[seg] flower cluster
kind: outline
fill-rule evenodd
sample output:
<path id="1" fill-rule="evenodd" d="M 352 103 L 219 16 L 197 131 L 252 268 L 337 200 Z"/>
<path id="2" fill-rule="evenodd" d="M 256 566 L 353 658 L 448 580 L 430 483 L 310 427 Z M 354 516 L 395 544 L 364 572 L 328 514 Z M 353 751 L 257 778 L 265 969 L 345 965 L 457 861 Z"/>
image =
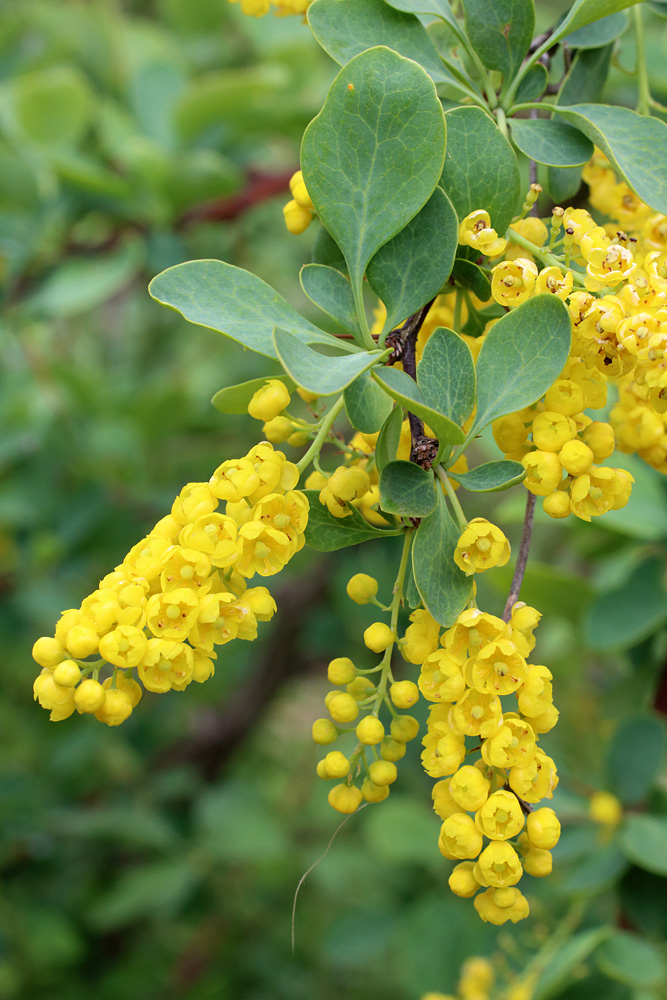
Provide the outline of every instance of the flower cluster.
<path id="1" fill-rule="evenodd" d="M 550 874 L 552 863 L 550 850 L 557 842 L 561 826 L 550 808 L 532 809 L 542 798 L 551 798 L 558 781 L 554 761 L 538 746 L 539 734 L 550 731 L 559 717 L 552 698 L 552 675 L 546 667 L 526 663 L 535 643 L 534 633 L 541 616 L 535 609 L 517 601 L 507 622 L 474 608 L 462 611 L 455 624 L 441 636 L 436 622 L 421 621 L 419 655 L 424 654 L 419 681 L 420 693 L 432 703 L 421 761 L 427 773 L 438 781 L 433 790 L 434 810 L 443 821 L 438 845 L 444 857 L 458 862 L 449 879 L 450 889 L 463 898 L 475 897 L 474 905 L 483 920 L 498 925 L 528 916 L 528 902 L 516 886 L 524 872 L 538 877 Z M 474 750 L 482 750 L 476 763 L 463 763 Z M 503 699 L 516 698 L 515 708 Z"/>
<path id="2" fill-rule="evenodd" d="M 459 979 L 456 996 L 435 992 L 431 992 L 423 995 L 420 1000 L 490 1000 L 491 995 L 499 995 L 495 992 L 499 986 L 493 964 L 487 959 L 475 956 L 464 962 Z M 502 991 L 503 1000 L 531 1000 L 533 995 L 537 977 L 533 973 L 519 977 L 512 977 L 507 988 Z"/>
<path id="3" fill-rule="evenodd" d="M 231 3 L 235 3 L 239 2 L 242 13 L 248 16 L 260 18 L 268 14 L 273 5 L 274 10 L 274 15 L 279 17 L 291 15 L 305 15 L 310 4 L 311 0 L 227 0 Z"/>
<path id="4" fill-rule="evenodd" d="M 295 490 L 299 470 L 267 441 L 253 447 L 244 458 L 223 462 L 207 483 L 188 483 L 175 500 L 172 509 L 79 606 L 63 612 L 53 636 L 37 639 L 32 656 L 43 669 L 34 684 L 35 697 L 56 722 L 67 718 L 75 711 L 91 714 L 112 727 L 126 720 L 142 696 L 142 688 L 155 693 L 184 690 L 192 681 L 203 682 L 214 674 L 215 648 L 236 638 L 251 640 L 257 637 L 258 622 L 270 620 L 277 606 L 265 586 L 248 588 L 246 581 L 256 575 L 269 576 L 278 572 L 303 545 L 309 505 L 303 493 Z M 217 510 L 224 501 L 224 514 Z"/>
<path id="5" fill-rule="evenodd" d="M 375 622 L 364 631 L 364 643 L 369 650 L 383 656 L 379 664 L 367 670 L 359 670 L 348 657 L 335 658 L 328 666 L 328 681 L 337 686 L 326 695 L 325 702 L 330 718 L 316 719 L 312 729 L 313 740 L 318 745 L 327 746 L 333 743 L 342 735 L 354 732 L 357 742 L 349 756 L 340 751 L 329 751 L 316 767 L 319 778 L 339 781 L 329 792 L 328 801 L 333 808 L 342 813 L 353 813 L 363 801 L 375 803 L 383 801 L 389 794 L 389 787 L 397 778 L 396 762 L 406 754 L 406 743 L 418 736 L 419 724 L 413 716 L 395 711 L 413 708 L 419 698 L 418 686 L 410 680 L 394 681 L 391 671 L 391 656 L 397 637 L 393 628 L 382 622 Z M 363 605 L 372 603 L 387 611 L 377 600 L 378 582 L 367 574 L 357 574 L 350 579 L 347 588 L 348 595 L 355 603 Z M 387 706 L 392 716 L 388 732 L 378 715 L 383 706 Z M 361 785 L 354 783 L 360 777 Z M 372 681 L 377 673 L 377 682 Z"/>
<path id="6" fill-rule="evenodd" d="M 302 173 L 299 169 L 292 177 L 289 183 L 292 199 L 286 203 L 283 209 L 283 213 L 286 227 L 289 232 L 295 235 L 299 235 L 307 229 L 315 216 L 314 207 L 305 185 Z"/>

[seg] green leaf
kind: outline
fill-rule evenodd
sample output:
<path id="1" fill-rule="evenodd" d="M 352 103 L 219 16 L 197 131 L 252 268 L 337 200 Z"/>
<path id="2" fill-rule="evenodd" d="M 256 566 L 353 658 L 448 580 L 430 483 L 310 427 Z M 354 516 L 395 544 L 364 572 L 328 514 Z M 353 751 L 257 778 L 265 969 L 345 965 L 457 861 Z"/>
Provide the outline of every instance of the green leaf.
<path id="1" fill-rule="evenodd" d="M 403 413 L 401 405 L 396 405 L 386 419 L 380 431 L 375 450 L 376 466 L 380 472 L 390 461 L 395 460 L 400 441 L 403 421 Z"/>
<path id="2" fill-rule="evenodd" d="M 499 417 L 534 403 L 555 381 L 567 360 L 571 339 L 571 329 L 569 316 L 563 302 L 549 295 L 538 295 L 524 303 L 500 319 L 487 334 L 477 361 L 477 410 L 470 437 Z"/>
<path id="3" fill-rule="evenodd" d="M 604 19 L 608 16 L 632 6 L 640 0 L 576 0 L 567 15 L 560 23 L 550 37 L 550 42 L 555 43 L 584 26 Z"/>
<path id="4" fill-rule="evenodd" d="M 574 32 L 565 39 L 566 43 L 573 49 L 597 48 L 605 46 L 619 38 L 627 30 L 629 23 L 629 13 L 624 10 L 609 15 L 600 19 L 589 25 L 584 26 Z"/>
<path id="5" fill-rule="evenodd" d="M 528 51 L 533 35 L 535 20 L 535 9 L 533 0 L 463 0 L 466 32 L 471 43 L 484 65 L 501 73 L 506 81 L 511 80 L 516 74 Z"/>
<path id="6" fill-rule="evenodd" d="M 520 207 L 522 192 L 518 163 L 513 149 L 493 119 L 478 107 L 461 107 L 446 112 L 447 132 L 447 146 L 441 185 L 450 198 L 460 221 L 474 210 L 484 207 L 490 214 L 492 225 L 502 235 Z"/>
<path id="7" fill-rule="evenodd" d="M 607 768 L 611 789 L 622 802 L 629 805 L 639 804 L 645 799 L 662 768 L 665 754 L 665 727 L 661 720 L 653 715 L 636 715 L 622 723 L 614 735 L 607 758 Z"/>
<path id="8" fill-rule="evenodd" d="M 402 533 L 404 529 L 379 529 L 368 523 L 356 509 L 350 508 L 352 513 L 344 518 L 337 518 L 330 514 L 327 507 L 319 502 L 319 490 L 305 490 L 304 494 L 308 498 L 310 506 L 309 519 L 305 534 L 306 542 L 310 547 L 323 552 L 333 551 L 374 539 L 391 537 Z"/>
<path id="9" fill-rule="evenodd" d="M 476 388 L 476 377 L 474 361 L 470 349 L 463 339 L 452 330 L 440 327 L 436 329 L 426 343 L 421 359 L 417 368 L 417 382 L 425 402 L 438 412 L 446 414 L 456 425 L 462 425 L 471 414 L 475 406 Z"/>
<path id="10" fill-rule="evenodd" d="M 203 875 L 190 863 L 189 858 L 176 855 L 176 859 L 155 862 L 126 870 L 116 879 L 111 882 L 109 891 L 96 901 L 89 912 L 90 919 L 97 929 L 108 930 L 118 928 L 145 917 L 159 915 L 164 918 L 179 911 Z"/>
<path id="11" fill-rule="evenodd" d="M 118 249 L 97 257 L 74 257 L 63 260 L 29 299 L 29 305 L 40 313 L 55 318 L 68 318 L 97 307 L 121 291 L 138 275 L 144 263 L 145 248 L 142 241 L 134 239 Z"/>
<path id="12" fill-rule="evenodd" d="M 437 489 L 437 504 L 435 510 L 419 526 L 413 544 L 412 557 L 415 582 L 424 604 L 431 615 L 443 626 L 452 625 L 469 600 L 473 585 L 473 578 L 465 575 L 454 562 L 453 555 L 461 532 L 449 512 L 442 490 Z"/>
<path id="13" fill-rule="evenodd" d="M 363 433 L 370 434 L 380 431 L 393 409 L 393 401 L 371 376 L 370 372 L 364 372 L 346 387 L 344 391 L 345 408 L 350 422 L 355 428 Z"/>
<path id="14" fill-rule="evenodd" d="M 477 298 L 484 302 L 488 301 L 491 297 L 491 283 L 486 273 L 476 264 L 462 257 L 457 257 L 451 274 L 457 285 L 470 289 Z"/>
<path id="15" fill-rule="evenodd" d="M 270 380 L 280 380 L 291 392 L 295 389 L 296 383 L 288 374 L 278 374 L 255 379 L 221 389 L 213 397 L 211 401 L 213 406 L 222 413 L 229 414 L 245 414 L 249 403 L 256 391 L 260 389 Z"/>
<path id="16" fill-rule="evenodd" d="M 406 570 L 406 575 L 404 587 L 404 594 L 405 600 L 411 609 L 415 609 L 421 606 L 422 601 L 415 582 L 413 568 L 410 560 Z"/>
<path id="17" fill-rule="evenodd" d="M 438 83 L 446 83 L 459 89 L 457 80 L 445 67 L 423 24 L 412 14 L 399 11 L 380 0 L 316 0 L 309 8 L 307 18 L 312 31 L 319 43 L 335 61 L 342 65 L 364 51 L 379 45 L 386 46 L 403 56 L 416 62 Z"/>
<path id="18" fill-rule="evenodd" d="M 566 167 L 581 165 L 587 162 L 593 154 L 593 143 L 581 132 L 566 124 L 553 119 L 535 118 L 522 119 L 514 118 L 510 123 L 512 139 L 517 146 L 528 158 L 547 165 Z"/>
<path id="19" fill-rule="evenodd" d="M 414 217 L 433 193 L 442 169 L 446 135 L 444 116 L 433 82 L 419 66 L 387 48 L 378 46 L 357 56 L 346 65 L 333 82 L 322 111 L 307 128 L 303 138 L 301 162 L 307 188 L 322 221 L 346 257 L 358 308 L 362 302 L 361 285 L 366 265 L 380 247 L 399 232 Z"/>
<path id="20" fill-rule="evenodd" d="M 510 460 L 495 460 L 483 464 L 466 473 L 454 473 L 448 470 L 448 476 L 458 482 L 467 490 L 473 492 L 495 492 L 505 490 L 521 482 L 525 477 L 526 471 L 521 463 Z"/>
<path id="21" fill-rule="evenodd" d="M 397 10 L 418 14 L 433 15 L 448 23 L 459 36 L 461 31 L 460 25 L 452 10 L 448 0 L 386 0 L 387 4 Z"/>
<path id="22" fill-rule="evenodd" d="M 94 98 L 86 77 L 73 66 L 62 65 L 36 70 L 14 76 L 9 87 L 6 106 L 7 125 L 11 131 L 18 132 L 21 137 L 41 146 L 59 148 L 77 144 L 89 126 L 94 112 Z"/>
<path id="23" fill-rule="evenodd" d="M 344 257 L 340 249 L 328 232 L 323 226 L 319 225 L 318 232 L 313 244 L 312 253 L 312 262 L 333 268 L 343 274 L 347 274 L 347 265 Z"/>
<path id="24" fill-rule="evenodd" d="M 565 943 L 551 960 L 539 977 L 532 1000 L 547 1000 L 559 994 L 562 989 L 571 979 L 572 970 L 586 960 L 591 954 L 611 933 L 611 928 L 603 927 L 582 931 L 574 935 Z"/>
<path id="25" fill-rule="evenodd" d="M 613 51 L 613 44 L 599 49 L 584 49 L 577 52 L 558 94 L 556 103 L 564 105 L 576 104 L 584 101 L 598 102 L 602 100 Z M 581 184 L 581 168 L 559 168 L 549 167 L 547 171 L 547 183 L 548 189 L 554 200 L 559 204 L 572 198 L 576 195 Z"/>
<path id="26" fill-rule="evenodd" d="M 416 382 L 404 372 L 390 367 L 384 367 L 373 371 L 373 376 L 390 396 L 425 422 L 431 428 L 441 444 L 455 444 L 460 443 L 465 439 L 462 430 L 445 415 L 437 411 L 428 405 Z"/>
<path id="27" fill-rule="evenodd" d="M 585 620 L 584 632 L 586 644 L 593 650 L 623 649 L 634 645 L 658 630 L 667 618 L 667 602 L 665 592 L 665 568 L 662 560 L 654 557 L 641 563 L 622 585 L 612 590 L 600 593 L 590 608 Z"/>
<path id="28" fill-rule="evenodd" d="M 310 300 L 358 340 L 360 336 L 359 326 L 353 294 L 349 280 L 335 268 L 317 264 L 308 264 L 301 269 L 300 280 L 303 291 Z"/>
<path id="29" fill-rule="evenodd" d="M 308 347 L 291 333 L 276 327 L 274 331 L 274 343 L 277 356 L 286 371 L 294 380 L 298 386 L 322 396 L 332 395 L 340 392 L 362 373 L 378 362 L 381 356 L 380 351 L 364 352 L 335 356 L 323 354 Z"/>
<path id="30" fill-rule="evenodd" d="M 434 509 L 437 502 L 434 475 L 410 461 L 390 461 L 382 470 L 379 481 L 380 493 L 380 506 L 383 511 L 405 517 L 426 518 Z"/>
<path id="31" fill-rule="evenodd" d="M 615 931 L 598 949 L 596 957 L 600 969 L 605 975 L 634 987 L 648 987 L 663 985 L 667 972 L 667 966 L 662 955 L 655 946 L 637 935 L 622 931 Z"/>
<path id="32" fill-rule="evenodd" d="M 545 66 L 541 62 L 535 64 L 529 69 L 519 85 L 515 98 L 516 103 L 538 101 L 544 93 L 548 84 L 548 73 Z"/>
<path id="33" fill-rule="evenodd" d="M 176 265 L 158 274 L 149 284 L 149 293 L 156 301 L 181 313 L 188 322 L 215 330 L 239 342 L 253 351 L 273 358 L 277 357 L 273 339 L 273 329 L 278 326 L 289 331 L 300 343 L 327 343 L 342 346 L 336 339 L 318 329 L 298 314 L 288 302 L 258 277 L 244 270 L 218 260 L 199 260 Z"/>
<path id="34" fill-rule="evenodd" d="M 383 333 L 397 326 L 438 294 L 450 275 L 458 242 L 458 219 L 449 198 L 437 187 L 430 199 L 417 215 L 392 239 L 379 249 L 368 265 L 367 276 L 369 284 L 384 304 L 387 310 Z"/>
<path id="35" fill-rule="evenodd" d="M 579 104 L 566 107 L 554 105 L 553 110 L 581 131 L 598 146 L 639 197 L 657 212 L 667 213 L 667 177 L 662 166 L 667 159 L 667 124 L 659 119 L 640 115 L 626 108 L 595 104 Z"/>
<path id="36" fill-rule="evenodd" d="M 564 878 L 559 882 L 558 889 L 563 895 L 595 894 L 617 881 L 629 868 L 629 863 L 627 859 L 614 842 L 602 845 L 596 840 L 591 846 L 591 851 L 569 868 Z M 560 860 L 556 861 L 560 869 Z"/>
<path id="37" fill-rule="evenodd" d="M 638 867 L 662 876 L 667 876 L 667 816 L 660 816 L 631 814 L 625 819 L 620 836 L 620 846 L 628 858 Z"/>

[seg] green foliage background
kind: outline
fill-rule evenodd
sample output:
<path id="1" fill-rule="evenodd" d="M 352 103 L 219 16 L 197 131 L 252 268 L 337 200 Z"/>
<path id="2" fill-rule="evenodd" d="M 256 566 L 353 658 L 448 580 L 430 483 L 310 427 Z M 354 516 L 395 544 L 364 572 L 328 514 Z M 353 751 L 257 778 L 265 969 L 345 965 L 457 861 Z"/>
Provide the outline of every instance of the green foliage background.
<path id="1" fill-rule="evenodd" d="M 338 824 L 314 771 L 317 755 L 308 735 L 326 689 L 325 663 L 336 654 L 364 658 L 360 637 L 372 614 L 349 603 L 343 589 L 351 572 L 371 571 L 389 586 L 397 554 L 391 546 L 302 556 L 272 587 L 290 614 L 273 622 L 256 644 L 234 644 L 213 680 L 182 695 L 148 696 L 120 730 L 77 717 L 57 726 L 31 700 L 33 638 L 50 632 L 60 610 L 77 604 L 164 511 L 185 481 L 207 478 L 217 463 L 250 447 L 260 428 L 248 417 L 221 417 L 208 402 L 219 387 L 268 372 L 257 356 L 160 308 L 145 293 L 148 279 L 174 262 L 215 256 L 257 272 L 308 315 L 296 278 L 313 236 L 287 237 L 280 210 L 303 130 L 322 103 L 335 68 L 298 20 L 246 20 L 224 0 L 158 0 L 154 3 L 12 0 L 0 6 L 0 272 L 5 310 L 0 340 L 0 636 L 3 651 L 0 708 L 0 996 L 8 998 L 149 998 L 417 1000 L 423 990 L 452 990 L 463 957 L 502 949 L 517 970 L 580 899 L 583 931 L 542 996 L 639 998 L 665 996 L 665 974 L 660 963 L 644 989 L 635 975 L 604 978 L 605 956 L 582 965 L 595 942 L 586 928 L 624 926 L 659 944 L 667 931 L 667 803 L 662 722 L 651 708 L 664 663 L 666 490 L 656 474 L 629 460 L 637 482 L 630 505 L 593 525 L 539 521 L 523 597 L 544 612 L 537 652 L 554 672 L 561 723 L 547 741 L 564 778 L 555 801 L 566 826 L 554 876 L 536 887 L 531 924 L 511 936 L 481 924 L 470 906 L 445 890 L 449 868 L 436 849 L 438 822 L 430 809 L 430 785 L 416 761 L 406 763 L 387 803 L 366 809 L 348 824 L 302 890 L 297 913 L 295 958 L 290 949 L 292 895 L 300 876 L 321 853 Z M 615 842 L 604 844 L 584 813 L 594 787 L 612 788 L 635 812 Z M 257 171 L 284 178 L 282 191 L 221 222 L 201 208 L 253 188 Z M 517 539 L 523 508 L 522 488 L 480 500 L 474 513 L 494 516 Z M 655 860 L 631 867 L 633 837 L 647 807 L 658 826 Z M 648 33 L 654 96 L 665 101 L 664 31 Z M 479 599 L 492 612 L 501 609 L 510 574 L 495 570 Z M 633 102 L 632 83 L 617 70 L 610 85 L 614 100 Z M 541 28 L 566 5 L 539 3 Z M 243 709 L 249 714 L 243 741 L 231 732 Z M 267 679 L 277 662 L 285 676 L 275 693 Z M 498 457 L 486 435 L 479 458 Z"/>

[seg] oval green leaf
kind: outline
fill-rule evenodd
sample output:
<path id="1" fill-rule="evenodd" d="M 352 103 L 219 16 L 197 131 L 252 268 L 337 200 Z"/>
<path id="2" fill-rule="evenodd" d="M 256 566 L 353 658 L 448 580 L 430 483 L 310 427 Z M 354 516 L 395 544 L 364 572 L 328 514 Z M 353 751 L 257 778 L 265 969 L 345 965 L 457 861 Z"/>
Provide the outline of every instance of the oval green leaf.
<path id="1" fill-rule="evenodd" d="M 452 276 L 458 286 L 470 289 L 479 300 L 486 303 L 491 297 L 491 283 L 487 275 L 481 267 L 466 258 L 457 257 L 452 272 Z"/>
<path id="2" fill-rule="evenodd" d="M 510 125 L 512 138 L 516 146 L 530 159 L 543 164 L 560 167 L 569 167 L 581 165 L 587 162 L 593 156 L 593 144 L 582 132 L 562 122 L 552 119 L 537 118 L 520 119 L 511 119 Z"/>
<path id="3" fill-rule="evenodd" d="M 473 585 L 473 578 L 465 575 L 454 562 L 453 553 L 461 533 L 449 512 L 442 489 L 436 491 L 437 502 L 435 509 L 419 526 L 413 543 L 412 554 L 414 579 L 424 605 L 435 620 L 444 626 L 452 625 L 469 600 Z"/>
<path id="4" fill-rule="evenodd" d="M 361 338 L 353 293 L 349 280 L 335 268 L 314 263 L 303 266 L 300 273 L 300 281 L 303 291 L 310 300 L 358 340 Z"/>
<path id="5" fill-rule="evenodd" d="M 213 397 L 211 401 L 213 406 L 222 413 L 229 414 L 243 414 L 247 412 L 247 407 L 255 392 L 262 388 L 270 380 L 280 380 L 291 393 L 295 389 L 296 384 L 288 374 L 276 374 L 248 381 L 221 389 Z"/>
<path id="6" fill-rule="evenodd" d="M 479 107 L 462 107 L 447 111 L 446 116 L 448 140 L 441 184 L 451 201 L 460 220 L 482 206 L 489 212 L 493 226 L 502 234 L 518 211 L 522 196 L 521 181 L 517 159 L 511 145 L 492 118 Z"/>
<path id="7" fill-rule="evenodd" d="M 576 0 L 569 12 L 556 28 L 549 39 L 551 43 L 555 43 L 584 26 L 603 19 L 610 15 L 633 6 L 641 0 Z"/>
<path id="8" fill-rule="evenodd" d="M 382 46 L 365 51 L 351 60 L 335 78 L 321 112 L 306 129 L 302 145 L 301 162 L 307 188 L 322 221 L 346 258 L 357 304 L 362 303 L 361 284 L 367 263 L 380 247 L 399 232 L 423 206 L 436 188 L 444 160 L 446 129 L 444 115 L 432 80 L 417 64 Z"/>
<path id="9" fill-rule="evenodd" d="M 627 816 L 620 834 L 620 846 L 626 855 L 634 864 L 643 869 L 658 875 L 667 876 L 667 816 L 644 815 L 635 814 Z"/>
<path id="10" fill-rule="evenodd" d="M 600 593 L 588 611 L 584 625 L 585 643 L 593 650 L 624 649 L 636 644 L 660 628 L 667 617 L 667 600 L 665 592 L 665 571 L 662 559 L 652 558 L 641 563 L 623 584 L 609 591 Z"/>
<path id="11" fill-rule="evenodd" d="M 405 529 L 383 529 L 375 527 L 365 520 L 356 509 L 351 508 L 351 514 L 343 518 L 337 518 L 330 514 L 326 506 L 319 501 L 319 490 L 304 490 L 310 505 L 309 519 L 305 534 L 306 542 L 310 547 L 323 552 L 333 551 L 373 539 L 391 537 L 402 533 Z"/>
<path id="12" fill-rule="evenodd" d="M 397 235 L 378 250 L 367 267 L 368 282 L 386 307 L 387 314 L 382 332 L 393 329 L 437 295 L 450 275 L 458 243 L 458 220 L 454 208 L 442 189 L 438 187 L 424 207 Z"/>
<path id="13" fill-rule="evenodd" d="M 648 987 L 662 985 L 667 975 L 667 966 L 664 958 L 655 946 L 637 935 L 622 931 L 616 931 L 599 946 L 596 956 L 599 967 L 604 974 L 611 978 L 634 987 Z"/>
<path id="14" fill-rule="evenodd" d="M 393 401 L 367 371 L 358 377 L 345 388 L 344 393 L 345 407 L 349 420 L 355 428 L 363 433 L 370 434 L 379 432 L 393 409 Z"/>
<path id="15" fill-rule="evenodd" d="M 305 319 L 281 296 L 258 277 L 242 269 L 218 260 L 199 260 L 176 265 L 158 274 L 149 284 L 149 293 L 156 301 L 177 311 L 189 322 L 215 330 L 239 342 L 253 351 L 273 358 L 277 357 L 273 339 L 273 331 L 276 326 L 288 331 L 302 344 L 316 343 L 341 345 L 331 336 L 319 330 Z"/>
<path id="16" fill-rule="evenodd" d="M 387 4 L 397 10 L 418 14 L 431 15 L 438 17 L 447 22 L 454 31 L 460 36 L 461 32 L 461 28 L 459 23 L 453 12 L 448 0 L 386 0 Z"/>
<path id="17" fill-rule="evenodd" d="M 505 490 L 521 482 L 525 477 L 526 471 L 521 463 L 510 460 L 497 460 L 485 463 L 466 473 L 454 473 L 448 470 L 448 476 L 458 482 L 467 490 L 473 492 L 495 492 Z"/>
<path id="18" fill-rule="evenodd" d="M 461 429 L 445 415 L 437 411 L 427 404 L 416 382 L 404 372 L 390 367 L 383 367 L 374 370 L 373 375 L 388 394 L 403 406 L 424 421 L 433 431 L 441 445 L 463 443 L 464 435 Z"/>
<path id="19" fill-rule="evenodd" d="M 602 927 L 583 931 L 574 935 L 563 945 L 549 962 L 539 978 L 533 996 L 533 1000 L 547 1000 L 558 995 L 571 979 L 572 970 L 586 960 L 591 954 L 611 932 L 610 927 Z"/>
<path id="20" fill-rule="evenodd" d="M 622 723 L 614 735 L 607 758 L 607 769 L 611 789 L 622 802 L 629 805 L 639 804 L 645 799 L 662 768 L 665 755 L 665 727 L 661 719 L 655 716 L 643 714 L 635 716 Z"/>
<path id="21" fill-rule="evenodd" d="M 383 511 L 405 517 L 425 518 L 434 510 L 437 500 L 434 475 L 410 461 L 390 461 L 382 470 L 379 481 L 380 495 L 380 506 Z"/>
<path id="22" fill-rule="evenodd" d="M 567 360 L 571 341 L 571 328 L 569 314 L 561 301 L 547 294 L 536 296 L 501 318 L 491 329 L 486 337 L 477 361 L 477 410 L 474 423 L 469 435 L 469 440 L 494 419 L 532 404 L 551 386 L 562 370 Z"/>
<path id="23" fill-rule="evenodd" d="M 657 212 L 667 213 L 667 176 L 663 165 L 667 160 L 667 124 L 660 119 L 642 116 L 627 108 L 596 104 L 578 104 L 565 107 L 554 104 L 553 110 L 586 135 L 595 145 L 599 147 L 637 195 Z"/>
<path id="24" fill-rule="evenodd" d="M 379 45 L 384 45 L 421 65 L 436 83 L 445 83 L 458 88 L 458 82 L 446 69 L 425 27 L 414 14 L 400 11 L 380 0 L 316 0 L 309 8 L 307 18 L 312 31 L 320 45 L 341 66 L 362 52 Z"/>
<path id="25" fill-rule="evenodd" d="M 514 77 L 528 51 L 533 35 L 535 20 L 535 8 L 532 0 L 463 0 L 466 34 L 484 65 L 501 73 L 507 82 Z"/>
<path id="26" fill-rule="evenodd" d="M 476 377 L 474 361 L 470 349 L 463 339 L 452 330 L 440 327 L 436 329 L 428 340 L 417 368 L 417 382 L 425 402 L 439 413 L 444 413 L 457 425 L 462 425 L 471 414 L 475 406 L 476 390 Z"/>
<path id="27" fill-rule="evenodd" d="M 395 405 L 381 428 L 376 445 L 375 454 L 376 466 L 380 472 L 388 463 L 396 458 L 401 436 L 403 421 L 403 411 L 401 405 Z"/>
<path id="28" fill-rule="evenodd" d="M 378 362 L 382 356 L 380 351 L 366 352 L 334 356 L 323 354 L 308 347 L 292 334 L 277 327 L 274 331 L 274 343 L 277 356 L 286 371 L 300 387 L 323 396 L 339 393 L 363 372 Z"/>
<path id="29" fill-rule="evenodd" d="M 629 26 L 629 15 L 627 11 L 623 10 L 611 14 L 589 25 L 583 26 L 566 38 L 566 43 L 574 49 L 598 48 L 609 44 L 621 36 Z"/>

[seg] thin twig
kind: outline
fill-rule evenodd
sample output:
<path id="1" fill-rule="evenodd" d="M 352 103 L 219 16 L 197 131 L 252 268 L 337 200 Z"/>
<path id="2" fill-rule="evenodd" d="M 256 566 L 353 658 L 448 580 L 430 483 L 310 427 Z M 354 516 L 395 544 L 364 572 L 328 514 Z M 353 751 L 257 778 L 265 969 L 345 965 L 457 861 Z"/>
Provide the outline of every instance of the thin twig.
<path id="1" fill-rule="evenodd" d="M 389 362 L 402 360 L 403 370 L 416 382 L 416 344 L 419 333 L 427 315 L 435 301 L 435 297 L 419 310 L 409 317 L 403 325 L 388 336 L 386 345 L 395 348 Z M 433 440 L 425 435 L 423 421 L 414 414 L 408 411 L 408 417 L 412 440 L 410 460 L 422 466 L 429 466 L 437 452 L 437 446 Z"/>
<path id="2" fill-rule="evenodd" d="M 528 560 L 533 528 L 535 501 L 535 495 L 528 491 L 521 541 L 515 569 L 509 594 L 503 614 L 503 620 L 508 622 L 514 604 L 518 599 Z"/>

